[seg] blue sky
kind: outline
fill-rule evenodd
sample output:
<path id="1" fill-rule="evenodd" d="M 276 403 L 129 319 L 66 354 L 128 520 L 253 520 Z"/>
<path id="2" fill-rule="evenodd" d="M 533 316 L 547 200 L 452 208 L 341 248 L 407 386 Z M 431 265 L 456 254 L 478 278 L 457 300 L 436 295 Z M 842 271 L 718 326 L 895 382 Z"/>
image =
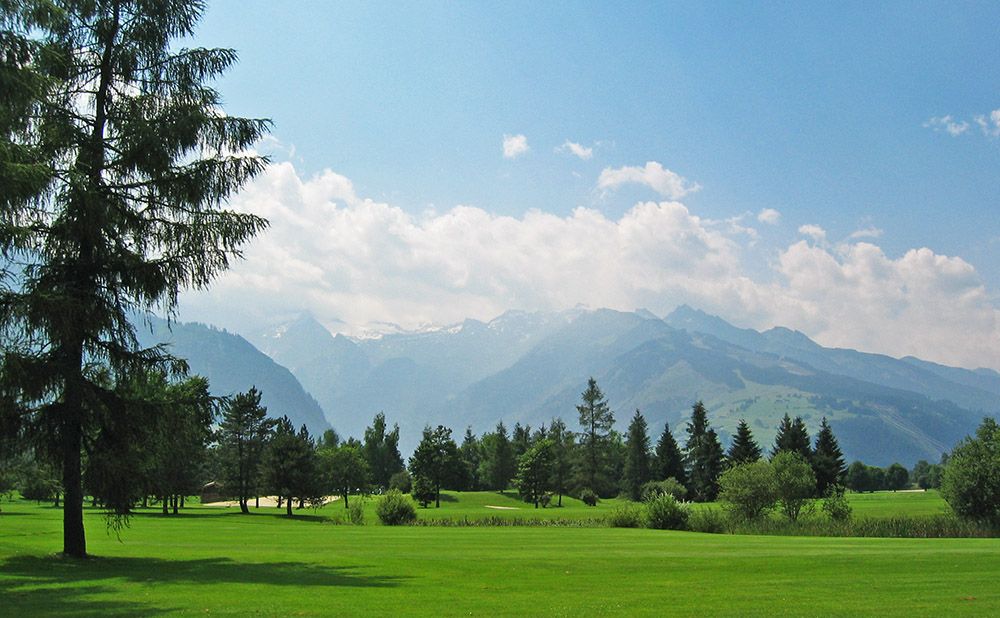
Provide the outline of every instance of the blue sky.
<path id="1" fill-rule="evenodd" d="M 661 314 L 680 302 L 693 301 L 739 324 L 761 328 L 784 322 L 830 344 L 929 356 L 951 333 L 943 331 L 912 350 L 889 334 L 858 335 L 816 318 L 832 302 L 846 312 L 847 298 L 795 287 L 792 248 L 828 253 L 849 278 L 861 268 L 895 268 L 898 278 L 881 280 L 882 296 L 858 278 L 859 302 L 882 303 L 883 319 L 913 320 L 899 303 L 916 304 L 914 263 L 958 279 L 938 282 L 933 289 L 965 299 L 979 286 L 974 323 L 985 329 L 978 338 L 1000 343 L 996 307 L 1000 305 L 1000 224 L 1000 136 L 1000 62 L 1000 4 L 992 3 L 595 3 L 367 3 L 213 1 L 199 30 L 197 44 L 237 48 L 241 62 L 218 82 L 228 114 L 272 117 L 276 142 L 260 145 L 304 186 L 329 172 L 350 183 L 350 192 L 328 189 L 325 200 L 364 210 L 364 200 L 384 205 L 426 234 L 459 204 L 494 218 L 510 217 L 524 229 L 529 213 L 540 212 L 568 221 L 580 208 L 621 224 L 640 202 L 681 202 L 701 231 L 732 243 L 721 260 L 737 261 L 712 275 L 785 290 L 776 301 L 743 291 L 739 301 L 693 292 L 693 284 L 643 285 L 606 295 L 610 305 L 644 301 Z M 352 268 L 336 258 L 302 254 L 287 258 L 313 264 L 329 295 L 286 310 L 309 309 L 334 328 L 334 322 L 419 322 L 451 319 L 414 300 L 424 296 L 482 319 L 504 308 L 553 309 L 574 301 L 571 289 L 541 300 L 516 288 L 510 277 L 443 257 L 439 262 L 466 275 L 444 274 L 446 294 L 412 289 L 413 298 L 362 289 L 331 271 Z M 986 351 L 966 357 L 957 350 L 939 355 L 941 361 L 1000 366 L 1000 359 Z M 881 267 L 855 258 L 857 242 L 879 248 Z M 651 177 L 683 181 L 691 191 L 656 190 Z M 522 137 L 527 150 L 505 158 L 504 137 Z M 494 281 L 494 292 L 470 290 L 469 277 Z M 479 250 L 506 243 L 503 232 L 495 230 Z M 592 150 L 586 159 L 573 154 L 567 141 Z M 768 311 L 766 306 L 799 303 L 810 308 Z M 582 293 L 578 302 L 601 302 L 604 296 Z M 757 218 L 766 208 L 778 214 Z"/>

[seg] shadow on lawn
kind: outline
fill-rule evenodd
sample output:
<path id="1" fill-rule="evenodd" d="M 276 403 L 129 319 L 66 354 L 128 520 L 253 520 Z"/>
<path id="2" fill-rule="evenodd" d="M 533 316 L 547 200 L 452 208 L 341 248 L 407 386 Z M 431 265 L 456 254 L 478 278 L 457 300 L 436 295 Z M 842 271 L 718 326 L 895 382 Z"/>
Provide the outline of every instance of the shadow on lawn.
<path id="1" fill-rule="evenodd" d="M 57 556 L 14 556 L 0 562 L 0 595 L 5 615 L 20 616 L 149 615 L 191 608 L 164 608 L 151 606 L 122 597 L 139 597 L 143 587 L 179 584 L 189 587 L 204 584 L 263 585 L 309 587 L 393 587 L 401 585 L 406 578 L 362 574 L 356 567 L 323 565 L 295 562 L 242 563 L 225 558 L 213 558 L 193 560 L 170 560 L 154 558 L 111 558 L 97 557 L 84 560 L 69 559 Z M 125 593 L 121 587 L 122 581 L 137 587 Z M 247 588 L 247 594 L 261 594 L 259 589 Z M 105 594 L 115 598 L 101 599 Z"/>

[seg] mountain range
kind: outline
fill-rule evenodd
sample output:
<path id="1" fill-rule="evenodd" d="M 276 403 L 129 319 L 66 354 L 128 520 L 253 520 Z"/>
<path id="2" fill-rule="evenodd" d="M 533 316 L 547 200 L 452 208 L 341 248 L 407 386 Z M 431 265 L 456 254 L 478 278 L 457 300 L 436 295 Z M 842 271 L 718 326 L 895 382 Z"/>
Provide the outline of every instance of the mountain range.
<path id="1" fill-rule="evenodd" d="M 654 442 L 666 421 L 680 442 L 693 402 L 703 400 L 725 445 L 740 419 L 747 419 L 760 445 L 769 448 L 782 415 L 801 416 L 812 433 L 826 416 L 848 458 L 882 466 L 897 461 L 909 465 L 920 459 L 935 461 L 978 425 L 983 416 L 1000 412 L 1000 374 L 990 369 L 970 370 L 948 367 L 910 357 L 900 359 L 851 350 L 822 347 L 802 333 L 779 327 L 759 333 L 683 305 L 662 319 L 643 309 L 632 312 L 579 308 L 558 312 L 508 312 L 487 323 L 471 319 L 453 326 L 418 332 L 395 332 L 365 339 L 334 335 L 308 314 L 250 336 L 252 344 L 238 335 L 200 325 L 175 324 L 170 332 L 176 353 L 189 358 L 193 370 L 208 376 L 214 388 L 243 390 L 256 383 L 273 409 L 308 425 L 313 432 L 332 424 L 342 436 L 360 436 L 379 410 L 400 425 L 402 450 L 413 449 L 425 425 L 447 425 L 459 440 L 467 426 L 478 434 L 491 429 L 500 421 L 538 426 L 560 416 L 572 429 L 577 423 L 576 407 L 589 377 L 594 377 L 607 397 L 622 432 L 636 408 L 646 416 Z"/>

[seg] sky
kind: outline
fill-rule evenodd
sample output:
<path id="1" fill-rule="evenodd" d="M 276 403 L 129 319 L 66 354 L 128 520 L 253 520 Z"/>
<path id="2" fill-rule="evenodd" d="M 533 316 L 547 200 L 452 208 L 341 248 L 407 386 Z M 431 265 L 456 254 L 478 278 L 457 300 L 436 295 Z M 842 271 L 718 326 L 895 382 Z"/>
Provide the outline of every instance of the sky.
<path id="1" fill-rule="evenodd" d="M 272 225 L 211 289 L 182 296 L 180 315 L 245 333 L 307 311 L 334 331 L 358 333 L 392 324 L 406 328 L 492 318 L 509 309 L 556 310 L 582 305 L 665 314 L 684 302 L 741 326 L 762 329 L 780 325 L 802 331 L 822 344 L 1000 370 L 1000 69 L 1000 4 L 975 2 L 717 3 L 258 2 L 211 1 L 193 45 L 233 47 L 241 62 L 216 82 L 228 114 L 273 119 L 273 134 L 256 146 L 273 164 L 230 202 L 232 208 L 266 216 Z"/>

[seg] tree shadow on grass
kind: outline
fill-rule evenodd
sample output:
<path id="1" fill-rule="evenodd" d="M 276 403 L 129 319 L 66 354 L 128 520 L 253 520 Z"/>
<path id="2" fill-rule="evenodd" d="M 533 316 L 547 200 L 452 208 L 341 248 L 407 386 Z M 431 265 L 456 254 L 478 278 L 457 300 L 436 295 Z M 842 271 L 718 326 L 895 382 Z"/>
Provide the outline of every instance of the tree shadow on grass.
<path id="1" fill-rule="evenodd" d="M 183 609 L 155 607 L 125 598 L 120 583 L 154 586 L 178 584 L 190 589 L 203 584 L 262 585 L 303 587 L 384 588 L 396 587 L 404 583 L 406 577 L 363 574 L 356 566 L 335 566 L 288 561 L 253 563 L 237 562 L 224 557 L 190 560 L 169 560 L 154 558 L 113 558 L 97 557 L 84 560 L 69 559 L 58 556 L 21 556 L 11 557 L 0 562 L 0 598 L 4 615 L 20 616 L 151 615 Z"/>

